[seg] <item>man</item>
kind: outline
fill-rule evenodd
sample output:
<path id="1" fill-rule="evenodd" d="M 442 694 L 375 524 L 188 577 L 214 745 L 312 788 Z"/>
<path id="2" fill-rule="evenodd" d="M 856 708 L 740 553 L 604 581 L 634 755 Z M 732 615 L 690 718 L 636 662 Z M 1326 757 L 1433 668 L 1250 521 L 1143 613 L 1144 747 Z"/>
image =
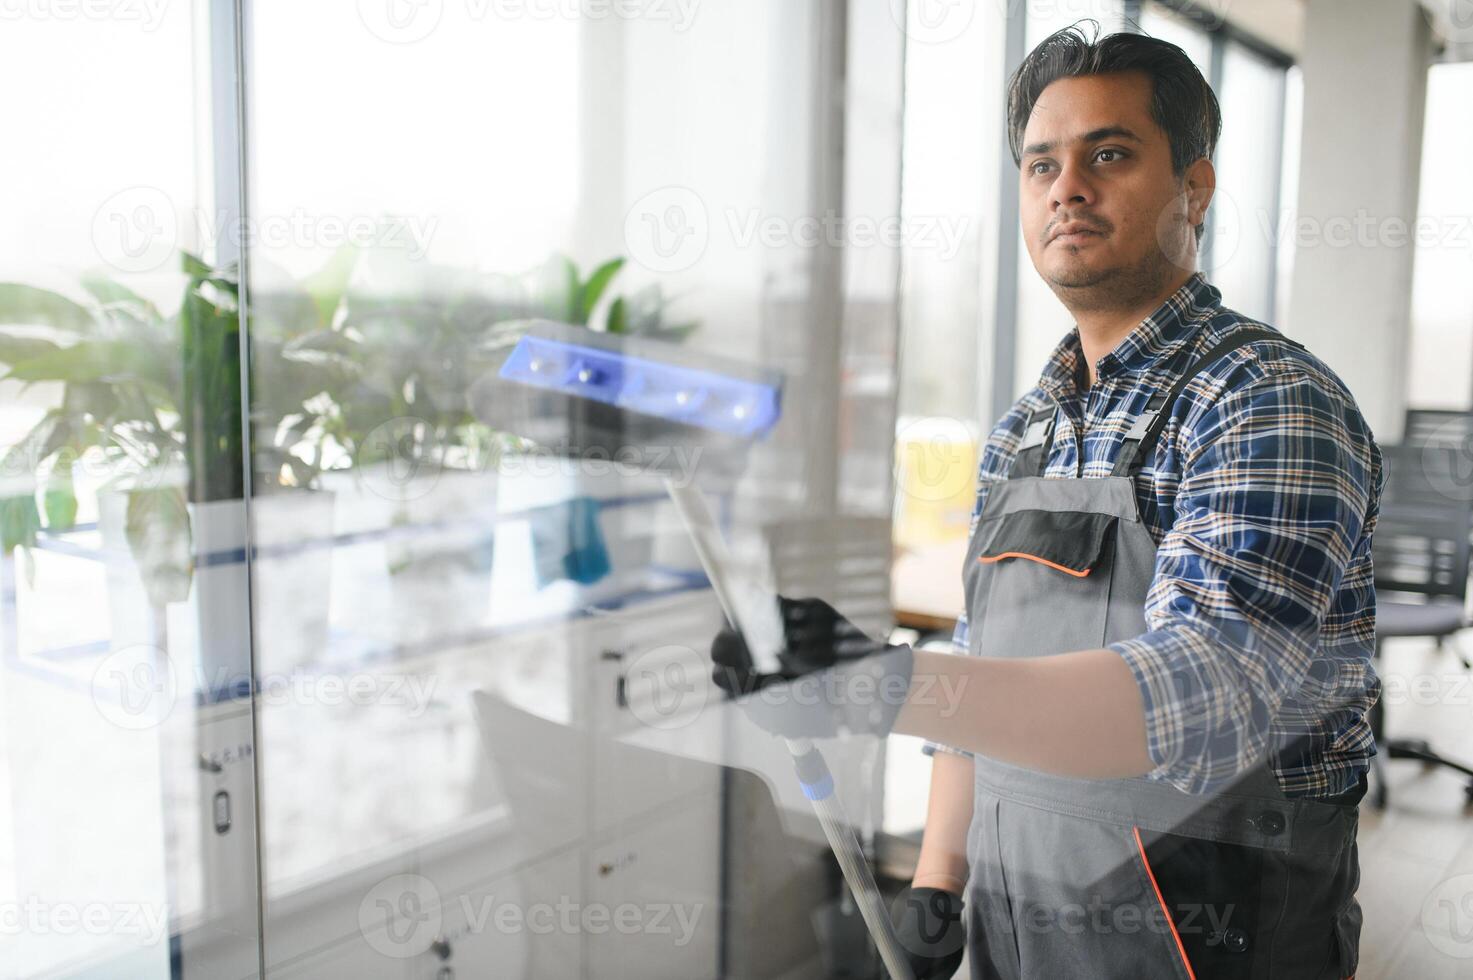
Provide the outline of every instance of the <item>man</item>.
<path id="1" fill-rule="evenodd" d="M 897 928 L 919 978 L 952 975 L 964 935 L 973 978 L 1347 978 L 1355 973 L 1360 922 L 1355 811 L 1374 746 L 1366 716 L 1380 689 L 1370 663 L 1375 619 L 1370 544 L 1382 480 L 1379 451 L 1351 395 L 1325 364 L 1276 331 L 1221 306 L 1220 294 L 1193 270 L 1212 192 L 1220 109 L 1208 84 L 1180 48 L 1136 34 L 1090 39 L 1075 26 L 1043 40 L 1012 77 L 1008 99 L 1011 150 L 1019 165 L 1020 217 L 1032 264 L 1076 319 L 1034 386 L 998 423 L 986 443 L 965 574 L 967 610 L 954 638 L 960 656 L 870 644 L 822 601 L 783 599 L 788 634 L 781 675 L 755 674 L 740 635 L 725 631 L 713 644 L 717 681 L 752 704 L 822 675 L 828 704 L 755 714 L 772 731 L 817 737 L 842 730 L 920 734 L 936 746 L 928 820 L 914 884 L 896 910 Z M 932 694 L 938 677 L 962 693 L 954 711 Z M 857 706 L 859 690 L 905 692 Z"/>

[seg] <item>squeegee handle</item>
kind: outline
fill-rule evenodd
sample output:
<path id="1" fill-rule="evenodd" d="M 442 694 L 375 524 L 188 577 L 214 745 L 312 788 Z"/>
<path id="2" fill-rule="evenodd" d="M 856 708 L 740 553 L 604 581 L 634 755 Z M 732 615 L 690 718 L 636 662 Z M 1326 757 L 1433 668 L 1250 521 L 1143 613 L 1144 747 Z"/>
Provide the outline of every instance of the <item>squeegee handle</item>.
<path id="1" fill-rule="evenodd" d="M 810 801 L 882 961 L 892 980 L 915 980 L 909 962 L 894 931 L 879 890 L 856 835 L 835 792 L 832 774 L 819 749 L 806 739 L 786 739 L 786 743 L 805 795 Z"/>

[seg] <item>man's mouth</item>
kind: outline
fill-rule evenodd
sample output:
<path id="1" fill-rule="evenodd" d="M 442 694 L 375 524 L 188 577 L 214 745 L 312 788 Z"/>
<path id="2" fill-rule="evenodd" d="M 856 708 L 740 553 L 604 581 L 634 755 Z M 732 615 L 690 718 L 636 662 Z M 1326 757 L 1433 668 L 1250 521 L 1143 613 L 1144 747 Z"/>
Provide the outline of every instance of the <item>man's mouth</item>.
<path id="1" fill-rule="evenodd" d="M 1048 239 L 1049 243 L 1073 244 L 1083 243 L 1102 236 L 1102 232 L 1096 228 L 1076 222 L 1068 222 L 1057 227 Z"/>

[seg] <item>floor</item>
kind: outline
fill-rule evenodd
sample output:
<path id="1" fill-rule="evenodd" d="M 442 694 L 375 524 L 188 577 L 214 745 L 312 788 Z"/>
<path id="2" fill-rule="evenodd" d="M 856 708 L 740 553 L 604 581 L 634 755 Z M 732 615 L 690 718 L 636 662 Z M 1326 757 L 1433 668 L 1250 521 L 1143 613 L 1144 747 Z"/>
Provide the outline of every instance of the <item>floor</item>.
<path id="1" fill-rule="evenodd" d="M 1473 810 L 1464 809 L 1463 778 L 1447 769 L 1427 770 L 1413 760 L 1391 763 L 1387 780 L 1392 802 L 1384 814 L 1363 803 L 1360 834 L 1362 881 L 1359 896 L 1365 915 L 1358 980 L 1473 978 Z M 1430 642 L 1410 641 L 1388 644 L 1380 670 L 1385 688 L 1388 732 L 1396 736 L 1428 738 L 1436 750 L 1465 762 L 1473 761 L 1473 674 L 1460 664 L 1454 652 L 1460 646 L 1473 661 L 1473 635 L 1465 634 L 1439 654 Z"/>

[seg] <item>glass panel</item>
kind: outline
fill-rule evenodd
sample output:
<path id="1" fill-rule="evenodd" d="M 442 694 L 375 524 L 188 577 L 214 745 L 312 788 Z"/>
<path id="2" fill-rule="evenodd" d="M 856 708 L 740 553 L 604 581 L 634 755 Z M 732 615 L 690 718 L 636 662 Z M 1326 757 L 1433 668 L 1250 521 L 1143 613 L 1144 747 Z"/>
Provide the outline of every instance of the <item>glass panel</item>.
<path id="1" fill-rule="evenodd" d="M 1040 369 L 1055 346 L 1075 326 L 1072 317 L 1032 266 L 1020 228 L 1017 245 L 1018 254 L 1015 368 L 1014 377 L 1015 397 L 1023 394 L 1037 382 Z M 1123 4 L 1117 0 L 1069 0 L 1058 4 L 1028 5 L 1027 40 L 1026 49 L 1030 51 L 1049 34 L 1083 17 L 1091 17 L 1100 21 L 1101 35 L 1123 29 Z"/>
<path id="2" fill-rule="evenodd" d="M 1413 231 L 1416 250 L 1412 297 L 1412 330 L 1407 391 L 1411 407 L 1467 410 L 1473 397 L 1473 276 L 1469 275 L 1470 244 L 1473 240 L 1473 192 L 1466 183 L 1464 163 L 1473 151 L 1473 124 L 1466 110 L 1473 83 L 1473 64 L 1436 64 L 1429 70 L 1423 142 L 1417 226 Z"/>
<path id="3" fill-rule="evenodd" d="M 1294 240 L 1286 240 L 1283 228 L 1291 226 L 1297 209 L 1303 126 L 1303 75 L 1299 66 L 1291 66 L 1285 72 L 1285 106 L 1283 132 L 1283 159 L 1280 176 L 1279 209 L 1274 226 L 1276 238 L 1275 256 L 1276 260 L 1274 299 L 1275 309 L 1273 323 L 1288 331 L 1289 295 L 1292 281 L 1296 246 Z"/>
<path id="4" fill-rule="evenodd" d="M 896 298 L 902 33 L 887 5 L 775 0 L 615 5 L 575 16 L 558 4 L 314 5 L 264 0 L 253 5 L 250 88 L 250 295 L 256 609 L 267 973 L 283 977 L 436 975 L 671 977 L 806 975 L 836 947 L 810 931 L 772 928 L 795 914 L 796 895 L 834 895 L 826 848 L 780 742 L 739 726 L 710 680 L 708 649 L 723 617 L 662 478 L 699 489 L 740 566 L 787 594 L 824 594 L 874 633 L 888 626 Z M 711 389 L 660 389 L 670 364 L 751 380 L 782 375 L 781 421 L 751 448 L 701 429 L 638 428 L 682 401 L 738 421 L 746 407 Z M 855 819 L 877 822 L 884 765 L 877 745 L 854 741 L 833 757 Z M 624 402 L 551 403 L 528 381 L 556 363 L 559 383 L 613 385 Z M 728 853 L 771 855 L 760 873 L 727 876 Z M 517 363 L 530 372 L 516 385 L 500 378 Z"/>
<path id="5" fill-rule="evenodd" d="M 1140 22 L 1143 33 L 1167 41 L 1180 47 L 1196 65 L 1204 77 L 1211 78 L 1211 41 L 1207 33 L 1176 11 L 1151 2 L 1143 10 Z"/>
<path id="6" fill-rule="evenodd" d="M 229 208 L 212 197 L 235 165 L 230 147 L 217 159 L 214 133 L 232 126 L 211 114 L 213 83 L 203 54 L 219 30 L 200 4 L 29 5 L 8 10 L 0 37 L 0 83 L 10 94 L 0 111 L 10 141 L 0 197 L 0 357 L 7 379 L 0 383 L 0 521 L 5 546 L 0 571 L 0 971 L 9 976 L 245 977 L 257 974 L 254 766 L 245 567 L 236 274 L 230 267 Z"/>
<path id="7" fill-rule="evenodd" d="M 1224 122 L 1215 161 L 1218 184 L 1212 205 L 1203 265 L 1209 279 L 1222 291 L 1225 304 L 1249 316 L 1267 321 L 1274 314 L 1275 254 L 1280 228 L 1278 199 L 1281 179 L 1280 155 L 1285 97 L 1284 70 L 1236 43 L 1228 42 L 1224 50 L 1223 76 L 1219 95 Z"/>

